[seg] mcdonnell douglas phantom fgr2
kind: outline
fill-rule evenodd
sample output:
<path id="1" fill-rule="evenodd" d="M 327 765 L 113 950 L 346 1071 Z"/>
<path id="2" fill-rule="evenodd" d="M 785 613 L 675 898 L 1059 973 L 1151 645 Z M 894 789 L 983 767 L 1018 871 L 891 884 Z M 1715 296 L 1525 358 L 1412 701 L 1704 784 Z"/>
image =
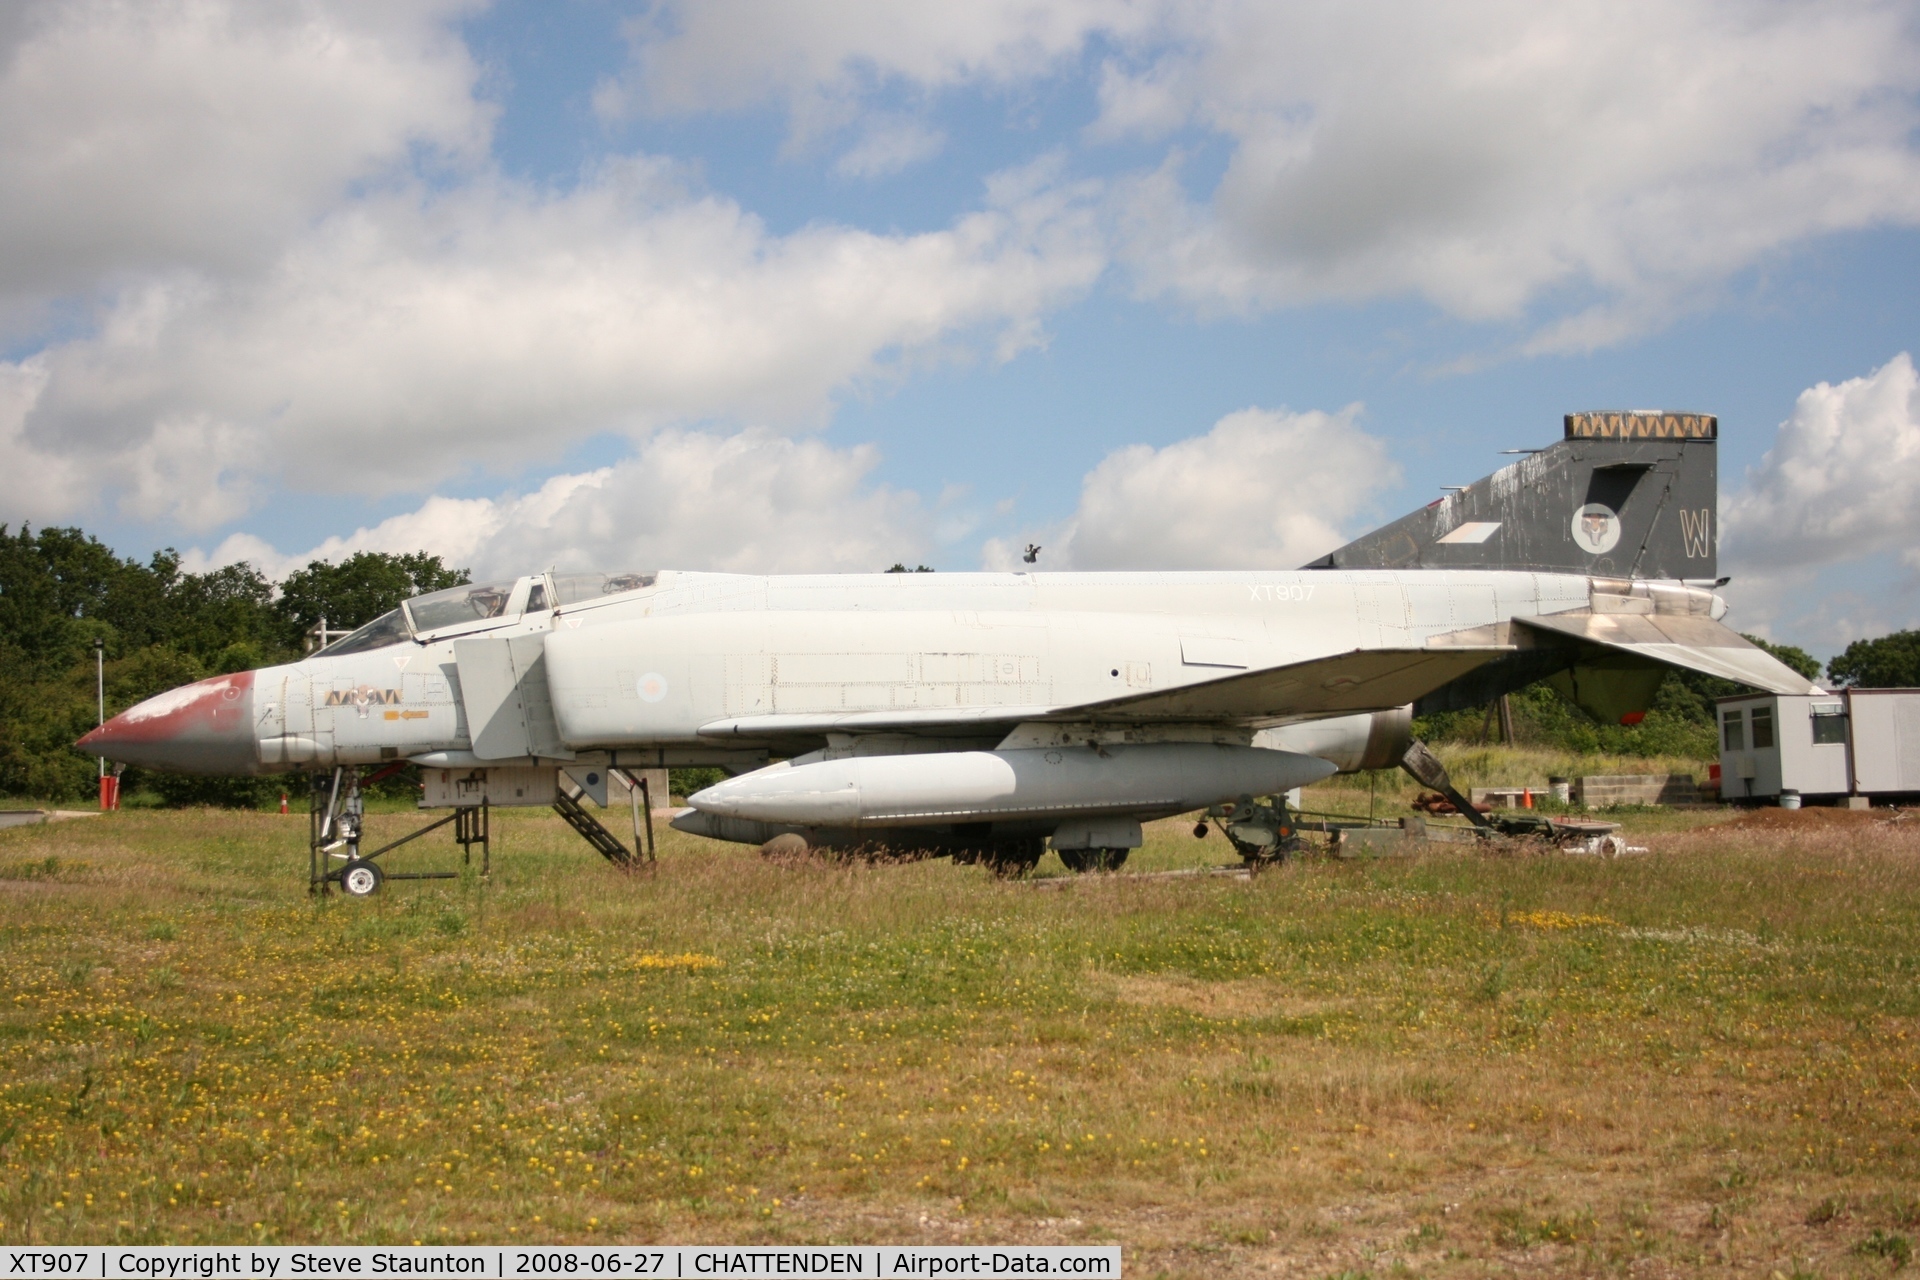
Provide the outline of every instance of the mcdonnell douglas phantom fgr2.
<path id="1" fill-rule="evenodd" d="M 727 841 L 956 857 L 1019 873 L 1051 847 L 1075 870 L 1118 866 L 1150 819 L 1281 794 L 1339 772 L 1405 765 L 1427 778 L 1434 763 L 1409 733 L 1414 713 L 1484 706 L 1504 693 L 1547 679 L 1600 721 L 1637 723 L 1668 668 L 1692 669 L 1781 694 L 1813 691 L 1808 681 L 1726 627 L 1716 568 L 1716 421 L 1711 415 L 1635 412 L 1568 415 L 1563 439 L 1294 571 L 1050 572 L 753 576 L 699 572 L 543 573 L 422 595 L 301 661 L 197 682 L 140 703 L 80 741 L 84 751 L 143 767 L 225 774 L 331 770 L 326 826 L 363 769 L 410 761 L 426 770 L 430 798 L 572 804 L 612 771 L 718 765 L 729 777 L 691 796 L 675 828 Z M 345 866 L 328 877 L 359 893 L 379 886 L 349 831 Z"/>

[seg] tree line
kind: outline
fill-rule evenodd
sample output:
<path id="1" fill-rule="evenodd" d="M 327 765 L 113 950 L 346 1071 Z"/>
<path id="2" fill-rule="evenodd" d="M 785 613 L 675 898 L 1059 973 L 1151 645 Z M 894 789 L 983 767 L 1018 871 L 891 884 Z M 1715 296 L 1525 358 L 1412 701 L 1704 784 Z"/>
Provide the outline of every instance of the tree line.
<path id="1" fill-rule="evenodd" d="M 96 763 L 71 745 L 96 724 L 95 640 L 103 644 L 107 716 L 188 681 L 298 659 L 307 634 L 323 616 L 331 627 L 358 627 L 415 595 L 466 583 L 470 574 L 428 554 L 356 553 L 338 563 L 314 560 L 276 584 L 246 562 L 199 573 L 184 572 L 178 552 L 162 549 L 144 562 L 122 557 L 80 528 L 0 526 L 0 794 L 63 801 L 80 800 L 94 792 Z M 1668 676 L 1644 722 L 1632 727 L 1597 723 L 1545 684 L 1511 696 L 1517 739 L 1576 752 L 1705 757 L 1715 756 L 1714 698 L 1739 691 L 1739 685 L 1678 671 Z M 1826 666 L 1833 686 L 1920 687 L 1920 630 L 1854 642 Z M 145 791 L 168 803 L 263 803 L 283 785 L 276 779 L 203 779 L 129 771 L 122 788 L 129 795 Z M 1433 740 L 1483 738 L 1492 721 L 1480 710 L 1423 718 L 1416 729 Z M 1800 648 L 1756 642 L 1809 678 L 1818 678 L 1821 664 Z"/>

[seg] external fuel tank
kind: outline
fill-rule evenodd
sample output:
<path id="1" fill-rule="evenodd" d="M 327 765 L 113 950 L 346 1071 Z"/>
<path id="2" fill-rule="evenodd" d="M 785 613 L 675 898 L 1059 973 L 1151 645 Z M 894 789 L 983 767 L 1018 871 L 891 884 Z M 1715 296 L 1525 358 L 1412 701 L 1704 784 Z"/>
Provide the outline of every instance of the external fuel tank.
<path id="1" fill-rule="evenodd" d="M 846 828 L 1075 817 L 1108 814 L 1150 817 L 1202 808 L 1240 796 L 1273 794 L 1316 782 L 1336 771 L 1327 760 L 1288 752 L 1198 742 L 865 756 L 776 765 L 717 784 L 688 798 L 691 806 L 706 814 L 778 824 Z"/>

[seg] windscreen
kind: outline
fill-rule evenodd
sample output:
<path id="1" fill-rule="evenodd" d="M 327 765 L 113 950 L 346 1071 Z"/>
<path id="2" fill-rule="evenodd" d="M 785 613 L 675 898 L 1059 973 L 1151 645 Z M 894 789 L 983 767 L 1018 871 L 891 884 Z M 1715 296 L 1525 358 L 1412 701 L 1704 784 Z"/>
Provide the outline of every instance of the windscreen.
<path id="1" fill-rule="evenodd" d="M 555 593 L 554 601 L 557 608 L 605 596 L 638 590 L 653 585 L 657 579 L 657 572 L 630 572 L 558 574 L 551 575 Z"/>
<path id="2" fill-rule="evenodd" d="M 402 611 L 397 609 L 383 615 L 322 650 L 314 656 L 337 656 L 381 648 L 409 640 L 411 635 Z"/>
<path id="3" fill-rule="evenodd" d="M 513 580 L 503 582 L 465 585 L 415 598 L 405 605 L 416 632 L 423 633 L 461 624 L 503 616 L 515 585 Z"/>

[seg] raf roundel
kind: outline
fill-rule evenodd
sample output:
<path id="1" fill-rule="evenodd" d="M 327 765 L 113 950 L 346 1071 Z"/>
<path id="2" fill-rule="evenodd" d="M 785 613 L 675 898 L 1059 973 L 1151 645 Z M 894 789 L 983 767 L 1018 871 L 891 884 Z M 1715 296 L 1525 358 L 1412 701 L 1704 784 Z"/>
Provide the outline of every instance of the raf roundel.
<path id="1" fill-rule="evenodd" d="M 668 682 L 664 676 L 656 672 L 648 672 L 639 677 L 636 685 L 638 696 L 647 703 L 657 703 L 666 697 L 668 692 Z"/>
<path id="2" fill-rule="evenodd" d="M 1575 543 L 1590 554 L 1600 555 L 1610 551 L 1618 544 L 1622 531 L 1620 518 L 1614 510 L 1604 504 L 1590 503 L 1578 508 L 1572 517 L 1571 530 Z"/>

